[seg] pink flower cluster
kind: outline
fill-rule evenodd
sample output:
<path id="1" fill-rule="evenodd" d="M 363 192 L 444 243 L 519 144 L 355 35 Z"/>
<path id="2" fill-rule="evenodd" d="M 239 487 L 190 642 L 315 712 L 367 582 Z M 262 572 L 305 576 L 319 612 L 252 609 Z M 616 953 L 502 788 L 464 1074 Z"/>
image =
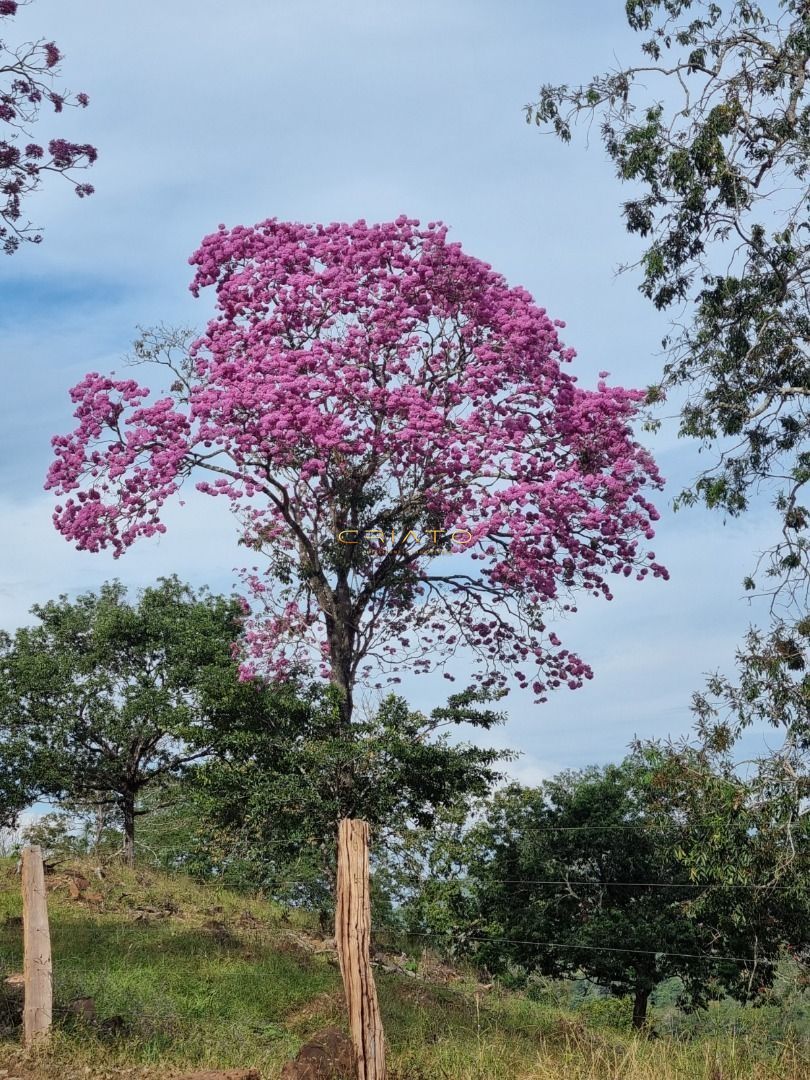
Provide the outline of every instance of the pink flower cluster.
<path id="1" fill-rule="evenodd" d="M 80 421 L 72 436 L 55 436 L 52 441 L 58 461 L 51 468 L 47 485 L 63 493 L 77 489 L 77 495 L 55 508 L 55 518 L 64 534 L 79 540 L 78 547 L 95 552 L 111 545 L 118 555 L 140 536 L 151 536 L 166 530 L 158 515 L 166 499 L 177 491 L 189 444 L 189 418 L 172 408 L 173 402 L 167 397 L 146 408 L 140 405 L 149 392 L 131 380 L 114 380 L 91 372 L 71 391 L 71 398 L 77 407 L 73 415 Z M 86 471 L 98 481 L 82 489 L 78 479 Z M 124 428 L 120 423 L 127 410 Z"/>
<path id="2" fill-rule="evenodd" d="M 490 685 L 503 684 L 507 670 L 542 699 L 550 687 L 580 685 L 591 671 L 546 628 L 549 609 L 574 610 L 573 592 L 582 589 L 610 598 L 610 575 L 667 576 L 645 547 L 658 515 L 645 492 L 662 484 L 654 463 L 634 438 L 630 424 L 644 394 L 599 382 L 595 392 L 580 388 L 566 367 L 575 354 L 558 340 L 559 327 L 529 295 L 448 240 L 445 226 L 401 217 L 392 223 L 308 225 L 270 219 L 254 227 L 218 228 L 192 257 L 194 295 L 213 285 L 218 313 L 192 348 L 193 381 L 146 408 L 144 388 L 91 375 L 73 391 L 78 425 L 71 435 L 57 438 L 47 486 L 70 497 L 53 515 L 57 527 L 81 548 L 113 547 L 117 556 L 138 537 L 161 529 L 159 510 L 187 473 L 200 473 L 199 489 L 228 499 L 242 522 L 242 542 L 269 555 L 267 584 L 253 573 L 252 588 L 268 611 L 250 633 L 252 661 L 282 673 L 301 661 L 304 650 L 332 676 L 337 664 L 349 679 L 381 671 L 449 669 L 458 649 L 471 648 L 483 663 L 482 678 Z M 425 530 L 458 521 L 473 532 L 472 555 L 437 558 L 407 545 L 386 552 L 335 543 L 340 528 Z M 350 648 L 334 628 L 349 625 Z"/>

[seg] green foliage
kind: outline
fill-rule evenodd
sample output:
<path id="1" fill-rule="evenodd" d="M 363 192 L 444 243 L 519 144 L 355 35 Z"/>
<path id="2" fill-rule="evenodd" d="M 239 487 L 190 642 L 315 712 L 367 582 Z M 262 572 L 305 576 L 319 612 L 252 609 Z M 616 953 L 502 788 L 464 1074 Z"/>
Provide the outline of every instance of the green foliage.
<path id="1" fill-rule="evenodd" d="M 54 811 L 45 814 L 23 829 L 21 838 L 24 843 L 38 845 L 46 857 L 55 856 L 84 855 L 87 851 L 86 838 L 75 831 L 76 822 L 72 815 L 64 812 Z"/>
<path id="2" fill-rule="evenodd" d="M 450 740 L 449 730 L 463 723 L 486 729 L 501 720 L 487 705 L 489 697 L 471 689 L 455 695 L 427 716 L 410 709 L 402 698 L 389 694 L 375 712 L 344 727 L 335 688 L 271 687 L 252 681 L 234 689 L 250 705 L 238 709 L 228 700 L 222 718 L 213 716 L 209 758 L 194 769 L 172 794 L 170 811 L 155 815 L 144 842 L 157 854 L 158 863 L 205 875 L 223 875 L 231 882 L 263 888 L 291 903 L 314 905 L 326 913 L 332 906 L 336 827 L 343 816 L 361 817 L 370 823 L 375 833 L 374 849 L 391 844 L 410 827 L 431 827 L 438 811 L 486 794 L 497 777 L 496 764 L 510 755 Z M 375 874 L 375 912 L 384 919 L 388 889 L 382 864 Z"/>
<path id="3" fill-rule="evenodd" d="M 718 977 L 725 991 L 742 1000 L 755 996 L 761 1002 L 769 1000 L 779 957 L 792 957 L 805 964 L 810 954 L 808 931 L 810 924 L 810 820 L 795 801 L 795 777 L 790 776 L 790 754 L 774 753 L 764 757 L 759 767 L 740 767 L 718 729 L 696 747 L 686 744 L 645 747 L 644 754 L 650 768 L 649 811 L 653 819 L 680 822 L 675 856 L 691 880 L 707 883 L 705 889 L 697 890 L 688 910 L 692 920 L 711 928 L 728 954 L 755 956 L 768 972 L 766 980 L 752 979 L 749 967 L 728 965 L 718 970 Z"/>
<path id="4" fill-rule="evenodd" d="M 21 747 L 29 763 L 19 782 L 28 790 L 118 808 L 130 850 L 142 792 L 177 777 L 208 748 L 210 719 L 216 714 L 220 721 L 229 704 L 241 701 L 236 668 L 229 649 L 239 630 L 241 610 L 237 601 L 195 592 L 172 577 L 141 592 L 136 603 L 128 603 L 124 587 L 116 582 L 71 600 L 66 596 L 31 609 L 39 622 L 0 639 L 0 729 L 13 751 L 3 750 L 3 768 L 15 776 Z"/>
<path id="5" fill-rule="evenodd" d="M 769 730 L 770 752 L 755 759 L 749 764 L 747 786 L 751 794 L 749 798 L 767 811 L 770 820 L 783 822 L 786 828 L 806 827 L 806 801 L 810 794 L 810 776 L 807 771 L 810 746 L 810 621 L 806 617 L 795 622 L 775 620 L 768 634 L 752 628 L 737 655 L 738 675 L 736 681 L 718 673 L 708 679 L 705 689 L 693 696 L 693 708 L 698 720 L 698 731 L 707 757 L 721 762 L 728 772 L 730 754 L 748 728 Z M 785 854 L 790 855 L 792 844 L 786 843 Z M 782 838 L 788 842 L 791 836 L 786 831 Z"/>
<path id="6" fill-rule="evenodd" d="M 578 1011 L 587 1019 L 588 1023 L 597 1028 L 608 1028 L 620 1030 L 627 1029 L 632 1022 L 633 1010 L 632 998 L 626 997 L 603 996 L 589 999 L 582 1004 Z"/>
<path id="7" fill-rule="evenodd" d="M 29 753 L 29 747 L 26 739 L 14 733 L 4 731 L 0 751 L 0 828 L 14 828 L 20 812 L 34 800 L 36 788 L 36 782 Z M 3 648 L 4 637 L 0 632 L 0 649 Z"/>
<path id="8" fill-rule="evenodd" d="M 479 808 L 471 825 L 458 818 L 413 848 L 426 872 L 409 892 L 403 888 L 404 922 L 413 932 L 434 934 L 491 971 L 515 980 L 516 975 L 583 976 L 618 997 L 633 996 L 635 1023 L 641 1023 L 654 988 L 677 975 L 681 1002 L 694 1008 L 729 991 L 742 999 L 757 998 L 773 983 L 777 962 L 786 946 L 798 954 L 807 949 L 808 902 L 806 881 L 785 878 L 785 860 L 770 834 L 756 832 L 750 817 L 740 816 L 740 827 L 723 833 L 722 847 L 712 856 L 717 831 L 728 827 L 728 816 L 714 804 L 715 799 L 738 800 L 741 791 L 733 776 L 705 769 L 687 775 L 662 751 L 645 750 L 617 765 L 563 773 L 535 789 L 511 784 Z"/>
<path id="9" fill-rule="evenodd" d="M 91 807 L 64 799 L 56 809 L 36 818 L 21 830 L 20 838 L 23 843 L 39 845 L 46 857 L 55 856 L 60 859 L 67 857 L 92 855 L 95 859 L 111 857 L 119 853 L 122 847 L 121 815 L 115 812 L 115 808 L 99 804 Z"/>

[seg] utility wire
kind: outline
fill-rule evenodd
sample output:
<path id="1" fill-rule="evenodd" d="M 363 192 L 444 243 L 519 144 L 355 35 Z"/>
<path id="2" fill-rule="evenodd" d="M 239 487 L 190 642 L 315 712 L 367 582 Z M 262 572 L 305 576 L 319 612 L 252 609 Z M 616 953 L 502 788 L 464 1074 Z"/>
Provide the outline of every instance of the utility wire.
<path id="1" fill-rule="evenodd" d="M 639 888 L 706 889 L 770 889 L 789 890 L 794 886 L 766 883 L 731 883 L 709 882 L 700 883 L 690 882 L 679 883 L 665 882 L 647 882 L 604 880 L 532 879 L 488 879 L 484 880 L 483 884 L 535 885 L 542 886 L 588 886 L 599 887 L 618 886 Z M 464 884 L 477 879 L 464 878 L 443 879 L 437 876 L 418 879 L 420 883 L 444 880 L 445 884 Z"/>
<path id="2" fill-rule="evenodd" d="M 727 961 L 731 962 L 775 965 L 776 961 L 755 957 L 742 957 L 704 953 L 669 952 L 646 949 L 620 947 L 598 946 L 581 943 L 564 943 L 524 939 L 515 939 L 503 937 L 464 937 L 465 942 L 492 943 L 507 943 L 555 948 L 665 957 L 704 959 L 720 962 Z M 445 937 L 439 934 L 415 931 L 391 931 L 374 929 L 372 933 L 405 936 L 413 936 L 436 939 Z"/>

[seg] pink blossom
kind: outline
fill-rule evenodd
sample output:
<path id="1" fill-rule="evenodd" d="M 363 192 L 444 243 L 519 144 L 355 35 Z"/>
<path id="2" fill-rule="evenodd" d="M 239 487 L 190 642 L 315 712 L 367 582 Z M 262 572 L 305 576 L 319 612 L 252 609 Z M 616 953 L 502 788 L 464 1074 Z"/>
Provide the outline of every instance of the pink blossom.
<path id="1" fill-rule="evenodd" d="M 149 406 L 149 392 L 132 381 L 89 375 L 73 390 L 77 426 L 71 435 L 57 437 L 47 487 L 69 498 L 54 512 L 55 525 L 81 548 L 122 552 L 138 538 L 162 530 L 161 509 L 189 475 L 203 493 L 228 500 L 239 521 L 241 543 L 266 559 L 266 571 L 248 571 L 247 584 L 259 606 L 249 622 L 243 674 L 262 670 L 278 678 L 307 668 L 348 686 L 362 678 L 439 669 L 451 679 L 454 657 L 471 652 L 479 659 L 483 685 L 501 687 L 510 673 L 541 700 L 556 686 L 578 687 L 593 673 L 545 627 L 554 610 L 576 611 L 571 599 L 581 589 L 610 600 L 611 575 L 668 576 L 664 567 L 640 547 L 658 516 L 646 493 L 662 485 L 655 463 L 633 436 L 632 423 L 645 392 L 600 384 L 595 391 L 582 389 L 568 369 L 575 353 L 558 339 L 559 326 L 522 290 L 448 240 L 445 226 L 402 217 L 391 223 L 309 225 L 270 219 L 254 227 L 218 228 L 192 256 L 194 294 L 213 286 L 217 312 L 188 354 L 193 373 L 188 387 L 179 383 Z M 437 558 L 435 546 L 399 542 L 341 545 L 336 538 L 342 528 L 416 536 L 436 527 L 468 530 L 471 539 Z"/>

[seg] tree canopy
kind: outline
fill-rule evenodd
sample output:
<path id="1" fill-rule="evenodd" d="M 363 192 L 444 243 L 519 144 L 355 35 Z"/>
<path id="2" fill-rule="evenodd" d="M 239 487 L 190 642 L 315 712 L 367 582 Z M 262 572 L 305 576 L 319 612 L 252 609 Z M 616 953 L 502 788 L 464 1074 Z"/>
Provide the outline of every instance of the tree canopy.
<path id="1" fill-rule="evenodd" d="M 396 680 L 398 669 L 451 671 L 454 657 L 465 648 L 479 659 L 483 686 L 504 686 L 510 673 L 539 698 L 558 685 L 578 687 L 591 671 L 548 627 L 549 610 L 572 609 L 577 588 L 610 598 L 610 575 L 667 574 L 646 546 L 657 514 L 645 493 L 661 483 L 650 456 L 635 440 L 630 426 L 644 393 L 606 385 L 585 391 L 566 369 L 574 351 L 560 343 L 557 324 L 528 295 L 447 239 L 446 227 L 402 217 L 391 223 L 310 225 L 268 220 L 252 228 L 219 229 L 193 254 L 193 293 L 215 285 L 217 313 L 201 337 L 178 350 L 176 336 L 146 335 L 135 349 L 141 359 L 162 364 L 167 384 L 157 401 L 137 381 L 90 374 L 72 390 L 78 424 L 71 435 L 57 437 L 47 487 L 66 498 L 54 512 L 56 527 L 82 549 L 124 551 L 138 538 L 162 532 L 161 508 L 191 473 L 201 491 L 228 499 L 241 522 L 241 542 L 267 556 L 248 581 L 267 607 L 250 636 L 250 664 L 277 677 L 310 666 L 341 688 L 345 721 L 350 720 L 355 684 L 376 672 Z"/>
<path id="2" fill-rule="evenodd" d="M 309 899 L 328 909 L 334 890 L 334 849 L 338 823 L 344 817 L 361 818 L 371 824 L 378 844 L 416 828 L 429 828 L 439 812 L 485 795 L 498 777 L 497 764 L 511 755 L 449 739 L 449 731 L 464 723 L 484 731 L 503 719 L 487 707 L 488 695 L 469 690 L 451 696 L 446 704 L 426 715 L 410 708 L 402 697 L 390 694 L 363 718 L 357 717 L 348 733 L 341 727 L 339 706 L 333 690 L 313 688 L 290 694 L 279 688 L 254 699 L 264 706 L 230 719 L 211 739 L 211 757 L 193 773 L 186 800 L 196 821 L 193 860 L 206 869 L 273 890 L 273 894 L 298 900 Z M 342 781 L 348 770 L 354 778 L 349 788 Z"/>
<path id="3" fill-rule="evenodd" d="M 746 1000 L 771 985 L 782 947 L 806 948 L 807 890 L 798 875 L 791 879 L 775 876 L 776 850 L 752 831 L 750 817 L 730 834 L 723 850 L 728 862 L 728 876 L 716 876 L 711 859 L 701 864 L 684 856 L 713 835 L 713 822 L 724 825 L 715 796 L 725 779 L 708 767 L 692 772 L 692 812 L 684 818 L 683 773 L 675 766 L 668 773 L 659 757 L 632 756 L 620 764 L 562 773 L 534 789 L 512 784 L 481 806 L 478 821 L 427 841 L 431 873 L 406 904 L 411 928 L 444 933 L 493 973 L 505 974 L 514 966 L 555 976 L 583 975 L 617 996 L 633 996 L 635 1026 L 643 1026 L 651 991 L 674 975 L 682 981 L 681 1001 L 695 1006 L 728 991 Z"/>

